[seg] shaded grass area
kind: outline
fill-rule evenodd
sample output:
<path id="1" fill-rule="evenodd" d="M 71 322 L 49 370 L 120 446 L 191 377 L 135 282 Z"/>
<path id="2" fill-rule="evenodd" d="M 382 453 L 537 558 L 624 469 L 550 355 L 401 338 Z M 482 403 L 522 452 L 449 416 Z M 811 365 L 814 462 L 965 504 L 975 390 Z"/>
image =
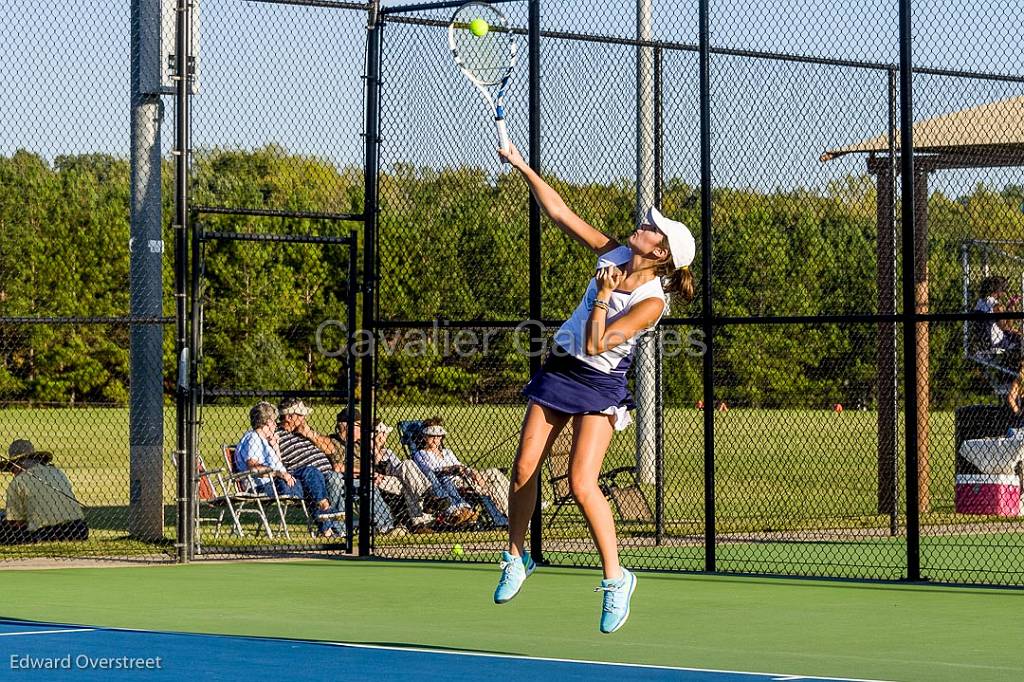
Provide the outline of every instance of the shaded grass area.
<path id="1" fill-rule="evenodd" d="M 1018 613 L 1024 605 L 1024 593 L 1016 591 L 690 575 L 640 574 L 629 623 L 612 637 L 597 633 L 601 597 L 591 591 L 601 578 L 596 571 L 541 568 L 512 603 L 499 607 L 490 602 L 498 570 L 483 566 L 355 561 L 323 562 L 240 562 L 133 568 L 4 571 L 5 601 L 0 617 L 106 626 L 388 644 L 541 656 L 775 673 L 901 680 L 1012 680 L 1020 677 Z M 275 602 L 273 617 L 240 607 L 251 600 L 253 587 L 286 586 L 288 598 Z M 345 677 L 342 669 L 327 675 Z"/>

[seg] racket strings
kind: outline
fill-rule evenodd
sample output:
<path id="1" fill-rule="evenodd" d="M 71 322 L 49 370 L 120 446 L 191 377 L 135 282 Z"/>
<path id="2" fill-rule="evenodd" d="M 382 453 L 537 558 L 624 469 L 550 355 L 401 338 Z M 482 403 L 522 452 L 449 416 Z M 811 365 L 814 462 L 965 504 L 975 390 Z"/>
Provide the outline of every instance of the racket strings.
<path id="1" fill-rule="evenodd" d="M 483 84 L 495 84 L 503 78 L 510 64 L 512 55 L 510 47 L 511 37 L 505 18 L 491 8 L 475 4 L 459 9 L 452 20 L 452 34 L 455 52 L 463 68 L 476 80 Z M 470 29 L 471 22 L 479 18 L 487 22 L 489 31 L 483 36 L 474 35 Z"/>

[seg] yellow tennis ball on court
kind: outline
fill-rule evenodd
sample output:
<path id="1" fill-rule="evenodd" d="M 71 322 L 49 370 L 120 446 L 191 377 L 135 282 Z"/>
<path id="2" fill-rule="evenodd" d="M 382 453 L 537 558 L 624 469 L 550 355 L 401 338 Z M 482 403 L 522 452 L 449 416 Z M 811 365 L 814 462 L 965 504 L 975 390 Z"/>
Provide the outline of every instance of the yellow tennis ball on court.
<path id="1" fill-rule="evenodd" d="M 465 553 L 463 547 L 459 544 L 453 544 L 451 551 L 452 556 L 459 558 L 463 557 Z"/>
<path id="2" fill-rule="evenodd" d="M 487 21 L 479 17 L 472 20 L 469 25 L 470 30 L 472 34 L 478 37 L 483 37 L 489 32 L 489 25 Z"/>

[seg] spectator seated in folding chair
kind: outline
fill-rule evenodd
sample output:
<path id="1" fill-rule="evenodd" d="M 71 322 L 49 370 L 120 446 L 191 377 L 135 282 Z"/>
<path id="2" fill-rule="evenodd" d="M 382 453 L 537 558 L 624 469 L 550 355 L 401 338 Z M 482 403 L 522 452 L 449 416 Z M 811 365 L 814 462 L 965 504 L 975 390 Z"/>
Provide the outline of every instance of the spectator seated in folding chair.
<path id="1" fill-rule="evenodd" d="M 600 490 L 611 503 L 619 519 L 624 522 L 643 523 L 654 523 L 655 517 L 646 495 L 637 480 L 636 467 L 620 467 L 599 474 L 598 483 Z M 549 527 L 553 523 L 564 506 L 575 501 L 570 484 L 570 468 L 572 441 L 572 429 L 565 428 L 556 438 L 550 450 L 547 460 L 554 512 L 548 520 Z"/>
<path id="2" fill-rule="evenodd" d="M 421 534 L 433 532 L 434 516 L 431 512 L 442 513 L 448 508 L 448 500 L 431 492 L 432 487 L 430 481 L 413 461 L 400 459 L 396 453 L 387 447 L 387 441 L 393 429 L 378 418 L 374 424 L 374 436 L 372 448 L 374 467 L 374 485 L 395 512 L 396 517 L 409 525 L 411 532 Z"/>
<path id="3" fill-rule="evenodd" d="M 313 410 L 297 398 L 286 398 L 279 405 L 279 427 L 277 433 L 282 462 L 288 471 L 301 479 L 307 491 L 307 499 L 314 498 L 317 511 L 315 516 L 325 537 L 343 534 L 339 521 L 344 520 L 345 494 L 343 469 L 337 471 L 326 451 L 334 447 L 330 437 L 318 433 L 308 424 L 307 417 Z M 375 515 L 375 521 L 384 532 L 388 532 L 394 526 L 389 514 Z M 324 530 L 324 526 L 328 526 L 330 531 Z"/>
<path id="4" fill-rule="evenodd" d="M 278 409 L 269 403 L 261 401 L 250 410 L 250 422 L 252 429 L 244 435 L 235 450 L 232 465 L 236 472 L 247 472 L 252 474 L 251 484 L 253 493 L 273 498 L 279 502 L 279 514 L 287 535 L 287 528 L 279 501 L 284 498 L 311 499 L 318 513 L 330 512 L 330 503 L 326 500 L 323 476 L 317 471 L 315 476 L 312 470 L 299 471 L 304 480 L 299 480 L 288 471 L 282 460 L 277 430 Z M 325 537 L 335 537 L 342 533 L 336 519 L 323 518 L 318 520 L 320 533 Z M 308 511 L 303 503 L 302 508 L 308 517 Z"/>
<path id="5" fill-rule="evenodd" d="M 1001 396 L 1005 395 L 1007 404 L 1015 414 L 1020 414 L 1020 404 L 1024 367 L 1022 360 L 1022 337 L 1020 331 L 1009 320 L 978 320 L 970 323 L 970 331 L 967 335 L 967 357 L 983 368 L 990 383 L 997 394 Z M 1006 278 L 998 276 L 989 276 L 981 282 L 978 300 L 974 308 L 975 312 L 994 313 L 1006 312 L 1007 308 L 1003 302 L 1008 285 Z"/>
<path id="6" fill-rule="evenodd" d="M 382 530 L 381 519 L 387 518 L 387 525 L 394 528 L 385 535 L 400 535 L 407 532 L 421 534 L 433 532 L 434 517 L 425 511 L 420 502 L 421 495 L 419 491 L 424 484 L 417 467 L 409 461 L 408 466 L 402 464 L 393 470 L 385 466 L 375 466 L 371 473 L 372 511 L 378 531 Z M 337 471 L 344 473 L 346 464 L 346 446 L 349 429 L 347 410 L 342 410 L 336 416 L 336 428 L 330 438 L 332 443 L 329 455 Z M 353 413 L 352 430 L 354 463 L 353 470 L 353 481 L 357 494 L 360 485 L 361 469 L 359 460 L 361 439 L 361 413 L 357 408 Z M 378 419 L 373 445 L 375 462 L 382 456 L 381 448 L 386 449 L 385 444 L 390 427 L 381 427 Z M 383 441 L 379 436 L 383 433 Z"/>
<path id="7" fill-rule="evenodd" d="M 413 455 L 413 460 L 424 474 L 435 478 L 441 494 L 449 499 L 454 509 L 471 508 L 471 502 L 480 503 L 490 521 L 484 528 L 508 528 L 508 494 L 510 485 L 507 477 L 496 468 L 481 472 L 463 464 L 450 448 L 444 447 L 444 439 L 447 434 L 440 417 L 434 417 L 425 421 L 420 432 L 421 446 Z"/>
<path id="8" fill-rule="evenodd" d="M 433 471 L 423 471 L 411 457 L 423 446 L 422 431 L 424 424 L 423 420 L 404 420 L 397 423 L 401 443 L 408 458 L 402 459 L 393 454 L 392 467 L 395 461 L 401 462 L 404 470 L 409 470 L 409 477 L 420 500 L 421 508 L 435 515 L 434 528 L 440 530 L 465 530 L 477 525 L 480 513 L 460 494 L 452 495 L 441 482 Z"/>
<path id="9" fill-rule="evenodd" d="M 422 470 L 412 457 L 424 446 L 422 431 L 425 422 L 421 420 L 404 420 L 397 423 L 401 442 L 408 457 L 405 461 L 413 464 L 421 480 L 426 482 L 427 487 L 422 494 L 424 508 L 436 513 L 435 528 L 442 530 L 467 530 L 476 526 L 480 518 L 480 512 L 462 493 L 469 494 L 469 489 L 461 490 L 444 485 L 433 470 Z"/>

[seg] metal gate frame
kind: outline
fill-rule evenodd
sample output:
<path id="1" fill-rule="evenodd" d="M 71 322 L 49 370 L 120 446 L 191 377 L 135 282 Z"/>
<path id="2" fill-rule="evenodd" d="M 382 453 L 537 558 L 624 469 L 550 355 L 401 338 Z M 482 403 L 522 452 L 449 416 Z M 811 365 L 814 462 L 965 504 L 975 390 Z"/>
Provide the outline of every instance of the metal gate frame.
<path id="1" fill-rule="evenodd" d="M 221 215 L 313 220 L 331 222 L 362 222 L 362 214 L 340 214 L 197 206 L 191 206 L 189 210 L 191 256 L 188 265 L 189 282 L 187 295 L 191 305 L 187 316 L 190 341 L 179 354 L 179 389 L 186 397 L 184 414 L 179 413 L 179 425 L 184 427 L 184 456 L 179 471 L 179 490 L 184 489 L 178 500 L 179 562 L 193 561 L 196 552 L 195 521 L 198 509 L 196 467 L 196 456 L 199 447 L 200 411 L 207 397 L 308 397 L 342 399 L 350 416 L 356 407 L 356 356 L 355 351 L 357 294 L 360 290 L 357 271 L 358 239 L 355 231 L 341 237 L 293 234 L 223 232 L 204 230 L 202 215 Z M 204 309 L 203 284 L 205 272 L 204 244 L 217 241 L 244 241 L 285 244 L 322 244 L 347 246 L 348 267 L 347 322 L 345 390 L 306 390 L 238 389 L 227 387 L 209 387 L 201 383 L 198 370 L 202 355 Z M 351 555 L 353 549 L 353 504 L 354 482 L 352 474 L 354 461 L 352 422 L 350 418 L 346 450 L 345 490 L 346 536 L 344 552 Z M 178 282 L 179 296 L 183 296 L 184 282 Z M 335 545 L 325 545 L 322 549 L 332 549 Z"/>

